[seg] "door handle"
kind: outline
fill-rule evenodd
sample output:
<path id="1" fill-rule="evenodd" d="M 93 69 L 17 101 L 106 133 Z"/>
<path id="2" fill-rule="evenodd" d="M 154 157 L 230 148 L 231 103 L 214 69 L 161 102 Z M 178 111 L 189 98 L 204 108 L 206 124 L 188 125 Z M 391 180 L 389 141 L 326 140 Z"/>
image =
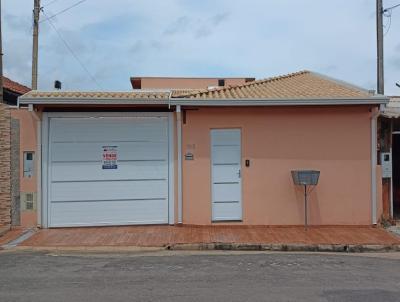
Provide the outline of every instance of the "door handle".
<path id="1" fill-rule="evenodd" d="M 241 178 L 241 169 L 239 169 L 237 173 L 239 178 Z"/>

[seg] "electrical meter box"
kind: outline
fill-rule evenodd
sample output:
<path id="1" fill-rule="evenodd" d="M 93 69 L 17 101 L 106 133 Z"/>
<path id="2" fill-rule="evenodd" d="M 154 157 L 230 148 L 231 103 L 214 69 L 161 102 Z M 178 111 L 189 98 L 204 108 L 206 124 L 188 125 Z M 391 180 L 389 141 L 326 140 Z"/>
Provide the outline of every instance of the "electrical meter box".
<path id="1" fill-rule="evenodd" d="M 382 152 L 381 155 L 381 160 L 382 174 L 382 178 L 392 178 L 392 157 L 391 152 Z"/>

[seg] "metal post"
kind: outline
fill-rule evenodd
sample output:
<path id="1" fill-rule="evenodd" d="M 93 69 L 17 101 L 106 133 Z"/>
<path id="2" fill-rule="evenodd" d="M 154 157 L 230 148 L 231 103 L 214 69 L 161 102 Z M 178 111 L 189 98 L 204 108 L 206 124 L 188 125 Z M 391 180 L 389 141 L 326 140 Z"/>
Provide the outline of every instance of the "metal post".
<path id="1" fill-rule="evenodd" d="M 308 228 L 308 218 L 307 213 L 308 215 L 307 211 L 308 213 L 307 208 L 308 208 L 307 205 L 307 185 L 304 185 L 304 189 L 305 205 L 305 230 L 309 229 Z"/>
<path id="2" fill-rule="evenodd" d="M 371 221 L 374 226 L 377 224 L 377 169 L 376 171 L 377 165 L 377 120 L 379 113 L 379 109 L 375 108 L 371 116 L 371 144 L 370 148 L 371 148 L 371 186 L 371 216 L 372 214 Z"/>
<path id="3" fill-rule="evenodd" d="M 31 87 L 32 85 L 32 90 L 37 90 L 38 82 L 38 42 L 39 28 L 40 6 L 40 0 L 34 0 L 33 21 L 33 36 L 32 57 L 32 80 Z"/>
<path id="4" fill-rule="evenodd" d="M 377 93 L 383 95 L 384 95 L 384 52 L 383 29 L 383 9 L 382 0 L 377 0 L 376 3 L 376 19 L 377 41 Z"/>

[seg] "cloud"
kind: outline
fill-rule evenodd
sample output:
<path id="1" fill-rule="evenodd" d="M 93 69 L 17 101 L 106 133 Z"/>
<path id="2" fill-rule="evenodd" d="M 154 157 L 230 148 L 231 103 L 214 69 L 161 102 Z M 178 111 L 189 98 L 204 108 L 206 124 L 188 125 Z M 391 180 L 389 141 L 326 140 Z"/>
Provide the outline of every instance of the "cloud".
<path id="1" fill-rule="evenodd" d="M 164 32 L 165 35 L 175 35 L 184 34 L 188 32 L 195 38 L 202 38 L 206 37 L 210 35 L 214 32 L 216 27 L 217 27 L 228 19 L 230 13 L 224 12 L 226 13 L 218 13 L 210 17 L 192 18 L 186 16 L 182 16 L 173 21 L 167 28 Z"/>
<path id="2" fill-rule="evenodd" d="M 400 71 L 400 57 L 398 56 L 396 57 L 392 57 L 388 60 L 389 64 L 388 65 L 392 68 L 397 69 L 395 70 Z"/>
<path id="3" fill-rule="evenodd" d="M 139 41 L 136 41 L 130 46 L 129 51 L 134 54 L 141 53 L 144 49 L 145 46 L 143 41 L 141 40 L 137 40 Z"/>
<path id="4" fill-rule="evenodd" d="M 186 16 L 182 16 L 178 18 L 175 21 L 170 24 L 164 32 L 165 35 L 174 35 L 176 34 L 185 32 L 191 25 L 191 21 L 192 22 L 190 18 Z"/>
<path id="5" fill-rule="evenodd" d="M 131 0 L 98 0 L 87 1 L 51 20 L 85 66 L 107 90 L 119 90 L 130 89 L 129 77 L 133 75 L 194 76 L 252 76 L 261 78 L 303 69 L 311 69 L 359 85 L 367 85 L 371 88 L 375 82 L 376 54 L 375 20 L 373 16 L 375 5 L 371 0 L 348 0 L 325 1 L 303 0 L 205 0 L 199 1 L 177 0 L 136 0 L 133 6 Z M 3 19 L 4 71 L 11 77 L 25 84 L 30 84 L 31 72 L 30 68 L 32 40 L 31 34 L 32 12 L 32 2 L 25 0 L 3 1 Z M 46 21 L 40 24 L 39 89 L 52 89 L 54 79 L 61 79 L 65 89 L 98 89 Z M 398 81 L 400 44 L 397 38 L 400 33 L 400 18 L 393 18 L 390 34 L 385 37 L 385 76 L 387 93 L 398 93 L 391 83 Z M 48 16 L 67 7 L 67 1 L 58 1 L 47 8 L 44 1 L 44 8 Z"/>
<path id="6" fill-rule="evenodd" d="M 31 20 L 28 19 L 22 16 L 18 16 L 10 14 L 5 14 L 3 21 L 4 21 L 5 25 L 11 28 L 15 31 L 25 32 L 27 28 L 30 28 L 31 26 Z"/>
<path id="7" fill-rule="evenodd" d="M 222 23 L 226 21 L 229 17 L 230 14 L 227 12 L 223 12 L 225 13 L 219 13 L 210 18 L 210 20 L 213 26 L 217 26 Z"/>
<path id="8" fill-rule="evenodd" d="M 322 72 L 331 73 L 337 70 L 338 68 L 338 66 L 333 64 L 329 64 L 329 65 L 322 66 L 319 68 Z"/>
<path id="9" fill-rule="evenodd" d="M 196 28 L 195 35 L 193 35 L 197 38 L 201 38 L 206 37 L 212 34 L 213 31 L 212 31 L 210 27 L 204 26 L 205 27 L 201 27 L 197 29 Z"/>

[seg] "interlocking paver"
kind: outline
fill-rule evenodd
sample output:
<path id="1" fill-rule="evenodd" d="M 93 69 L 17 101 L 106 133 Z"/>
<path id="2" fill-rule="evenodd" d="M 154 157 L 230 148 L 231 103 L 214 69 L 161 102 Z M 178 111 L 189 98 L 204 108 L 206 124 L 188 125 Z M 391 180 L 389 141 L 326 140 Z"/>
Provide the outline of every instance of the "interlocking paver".
<path id="1" fill-rule="evenodd" d="M 160 247 L 174 244 L 187 243 L 245 243 L 268 244 L 343 244 L 356 245 L 361 244 L 365 245 L 369 244 L 386 245 L 400 244 L 400 239 L 380 228 L 369 227 L 337 226 L 310 227 L 306 232 L 302 226 L 282 227 L 256 226 L 166 226 L 132 226 L 110 227 L 72 228 L 48 229 L 42 229 L 20 245 L 27 246 L 41 246 L 45 247 L 76 246 L 149 246 Z"/>

